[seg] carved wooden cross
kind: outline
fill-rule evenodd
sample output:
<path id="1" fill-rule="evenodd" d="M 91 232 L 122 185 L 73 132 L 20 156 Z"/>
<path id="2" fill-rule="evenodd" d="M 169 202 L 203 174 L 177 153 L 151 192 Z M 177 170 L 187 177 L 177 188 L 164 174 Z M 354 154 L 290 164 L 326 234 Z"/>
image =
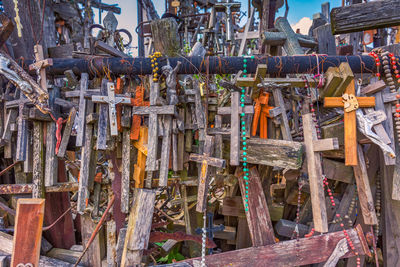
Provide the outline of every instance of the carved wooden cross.
<path id="1" fill-rule="evenodd" d="M 133 140 L 138 140 L 140 135 L 139 131 L 141 122 L 141 117 L 138 115 L 133 115 L 132 118 L 132 122 L 130 135 L 130 139 Z M 149 106 L 151 102 L 147 101 L 144 101 L 144 87 L 142 86 L 137 86 L 136 88 L 135 97 L 133 101 L 133 105 L 136 106 Z"/>
<path id="2" fill-rule="evenodd" d="M 197 202 L 196 211 L 201 212 L 205 212 L 207 205 L 207 201 L 209 177 L 209 166 L 213 166 L 216 167 L 221 168 L 225 167 L 226 162 L 222 159 L 216 158 L 211 157 L 213 151 L 214 137 L 210 136 L 206 136 L 204 146 L 203 153 L 202 155 L 196 154 L 190 154 L 189 159 L 190 161 L 194 161 L 200 163 L 201 163 L 201 168 L 199 172 L 199 182 Z"/>
<path id="3" fill-rule="evenodd" d="M 34 47 L 35 60 L 36 62 L 30 65 L 29 68 L 31 71 L 34 70 L 38 70 L 38 71 L 40 78 L 40 82 L 41 88 L 47 92 L 47 83 L 46 72 L 45 68 L 54 64 L 51 58 L 45 59 L 44 58 L 44 53 L 42 45 L 37 44 Z"/>
<path id="4" fill-rule="evenodd" d="M 231 114 L 230 146 L 230 165 L 237 166 L 239 165 L 240 144 L 240 135 L 239 137 L 241 124 L 239 122 L 239 116 L 243 114 L 253 114 L 254 110 L 253 106 L 249 105 L 241 107 L 239 101 L 239 92 L 231 92 L 231 107 L 224 107 L 218 108 L 218 115 L 226 115 Z"/>
<path id="5" fill-rule="evenodd" d="M 324 190 L 323 186 L 322 169 L 321 161 L 319 152 L 323 151 L 339 149 L 339 146 L 337 138 L 322 139 L 318 140 L 315 126 L 312 115 L 313 114 L 309 113 L 303 115 L 303 126 L 304 142 L 306 150 L 307 163 L 311 197 L 314 227 L 316 231 L 321 233 L 328 232 L 328 226 Z"/>
<path id="6" fill-rule="evenodd" d="M 344 137 L 345 149 L 345 164 L 349 166 L 354 166 L 358 164 L 357 157 L 357 140 L 356 111 L 358 108 L 375 107 L 375 97 L 355 97 L 355 87 L 353 79 L 347 87 L 342 97 L 324 97 L 324 107 L 329 108 L 344 107 L 344 129 L 345 133 Z"/>

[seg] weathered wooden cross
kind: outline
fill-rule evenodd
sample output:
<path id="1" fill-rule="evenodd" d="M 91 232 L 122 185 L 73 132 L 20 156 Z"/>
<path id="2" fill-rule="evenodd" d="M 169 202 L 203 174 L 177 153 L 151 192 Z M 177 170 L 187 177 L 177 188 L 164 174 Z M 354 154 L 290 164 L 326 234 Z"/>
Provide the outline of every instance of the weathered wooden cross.
<path id="1" fill-rule="evenodd" d="M 141 122 L 141 117 L 138 115 L 133 115 L 132 117 L 132 121 L 130 137 L 131 140 L 138 140 L 140 135 L 139 131 Z M 144 101 L 144 87 L 142 86 L 137 86 L 136 89 L 135 93 L 135 97 L 133 101 L 133 105 L 136 106 L 148 106 L 151 104 L 147 101 Z"/>
<path id="2" fill-rule="evenodd" d="M 239 116 L 247 114 L 254 114 L 254 107 L 251 105 L 247 105 L 243 107 L 240 106 L 239 98 L 240 96 L 239 92 L 231 92 L 231 107 L 221 107 L 217 110 L 218 115 L 231 115 L 230 141 L 230 165 L 238 166 L 240 162 L 239 160 L 240 148 L 240 129 Z"/>
<path id="3" fill-rule="evenodd" d="M 201 212 L 205 212 L 207 205 L 208 188 L 209 178 L 209 166 L 213 166 L 219 168 L 225 167 L 226 162 L 222 159 L 212 157 L 214 141 L 214 137 L 210 136 L 206 136 L 204 146 L 203 153 L 202 155 L 196 154 L 190 154 L 189 160 L 201 163 L 201 167 L 199 171 L 199 181 L 197 202 L 196 211 Z"/>
<path id="4" fill-rule="evenodd" d="M 345 135 L 344 139 L 345 145 L 345 164 L 347 165 L 354 166 L 358 164 L 357 159 L 357 140 L 356 111 L 358 108 L 375 107 L 375 97 L 356 97 L 354 81 L 351 81 L 347 87 L 342 97 L 324 97 L 324 107 L 329 108 L 335 108 L 340 107 L 344 108 L 344 121 L 345 129 L 344 127 Z"/>
<path id="5" fill-rule="evenodd" d="M 320 151 L 334 150 L 339 149 L 339 146 L 337 138 L 322 139 L 318 140 L 315 126 L 312 115 L 313 114 L 309 113 L 303 115 L 303 127 L 304 141 L 306 150 L 308 173 L 310 187 L 312 208 L 314 225 L 314 229 L 319 232 L 322 233 L 328 232 L 327 211 L 326 213 L 325 197 L 323 183 L 322 168 L 320 156 Z"/>
<path id="6" fill-rule="evenodd" d="M 45 59 L 44 58 L 44 54 L 43 47 L 38 44 L 34 46 L 35 61 L 35 63 L 30 65 L 29 68 L 31 70 L 37 70 L 40 78 L 40 84 L 41 88 L 47 92 L 47 83 L 46 72 L 45 68 L 54 64 L 51 58 Z"/>

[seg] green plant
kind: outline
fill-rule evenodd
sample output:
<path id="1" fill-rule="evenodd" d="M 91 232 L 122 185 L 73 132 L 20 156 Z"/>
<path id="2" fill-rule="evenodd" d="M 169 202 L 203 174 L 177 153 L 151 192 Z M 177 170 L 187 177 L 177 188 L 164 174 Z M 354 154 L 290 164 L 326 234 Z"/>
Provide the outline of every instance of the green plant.
<path id="1" fill-rule="evenodd" d="M 185 258 L 179 251 L 178 247 L 174 247 L 167 255 L 158 259 L 157 260 L 158 263 L 171 263 L 175 261 L 180 261 L 185 259 Z"/>

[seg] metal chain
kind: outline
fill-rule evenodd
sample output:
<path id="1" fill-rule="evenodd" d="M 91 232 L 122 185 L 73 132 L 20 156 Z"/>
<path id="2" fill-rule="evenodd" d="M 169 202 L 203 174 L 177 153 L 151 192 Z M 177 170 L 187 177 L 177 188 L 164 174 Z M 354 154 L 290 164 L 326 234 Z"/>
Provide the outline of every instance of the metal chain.
<path id="1" fill-rule="evenodd" d="M 204 211 L 203 217 L 203 221 L 202 238 L 202 248 L 201 263 L 201 267 L 206 267 L 205 261 L 206 253 L 206 245 L 207 229 L 206 230 L 207 222 L 207 216 L 206 218 L 207 211 Z"/>

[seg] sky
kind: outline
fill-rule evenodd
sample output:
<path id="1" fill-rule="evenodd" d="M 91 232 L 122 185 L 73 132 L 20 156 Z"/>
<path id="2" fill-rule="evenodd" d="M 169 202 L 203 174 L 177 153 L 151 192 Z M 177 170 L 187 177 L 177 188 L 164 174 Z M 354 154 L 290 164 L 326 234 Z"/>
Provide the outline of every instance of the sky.
<path id="1" fill-rule="evenodd" d="M 291 25 L 296 25 L 297 28 L 303 28 L 302 34 L 309 25 L 313 15 L 314 14 L 321 11 L 321 4 L 328 0 L 288 0 L 289 9 L 288 20 Z M 134 40 L 133 42 L 133 46 L 137 46 L 137 36 L 135 30 L 137 23 L 137 0 L 102 0 L 102 2 L 109 4 L 117 4 L 121 9 L 121 14 L 116 16 L 119 23 L 118 28 L 124 28 L 131 32 Z M 165 12 L 165 0 L 152 0 L 160 17 Z M 241 11 L 247 11 L 248 0 L 235 0 L 242 3 Z M 330 3 L 331 8 L 341 6 L 341 0 L 331 0 Z M 284 6 L 277 12 L 276 17 L 283 16 L 286 8 Z M 99 19 L 99 13 L 97 9 L 95 9 L 95 23 L 98 23 Z M 106 11 L 102 13 L 102 19 L 106 15 Z M 134 49 L 133 54 L 135 55 L 137 51 Z M 245 24 L 245 19 L 242 20 Z M 310 19 L 303 19 L 308 18 Z"/>

